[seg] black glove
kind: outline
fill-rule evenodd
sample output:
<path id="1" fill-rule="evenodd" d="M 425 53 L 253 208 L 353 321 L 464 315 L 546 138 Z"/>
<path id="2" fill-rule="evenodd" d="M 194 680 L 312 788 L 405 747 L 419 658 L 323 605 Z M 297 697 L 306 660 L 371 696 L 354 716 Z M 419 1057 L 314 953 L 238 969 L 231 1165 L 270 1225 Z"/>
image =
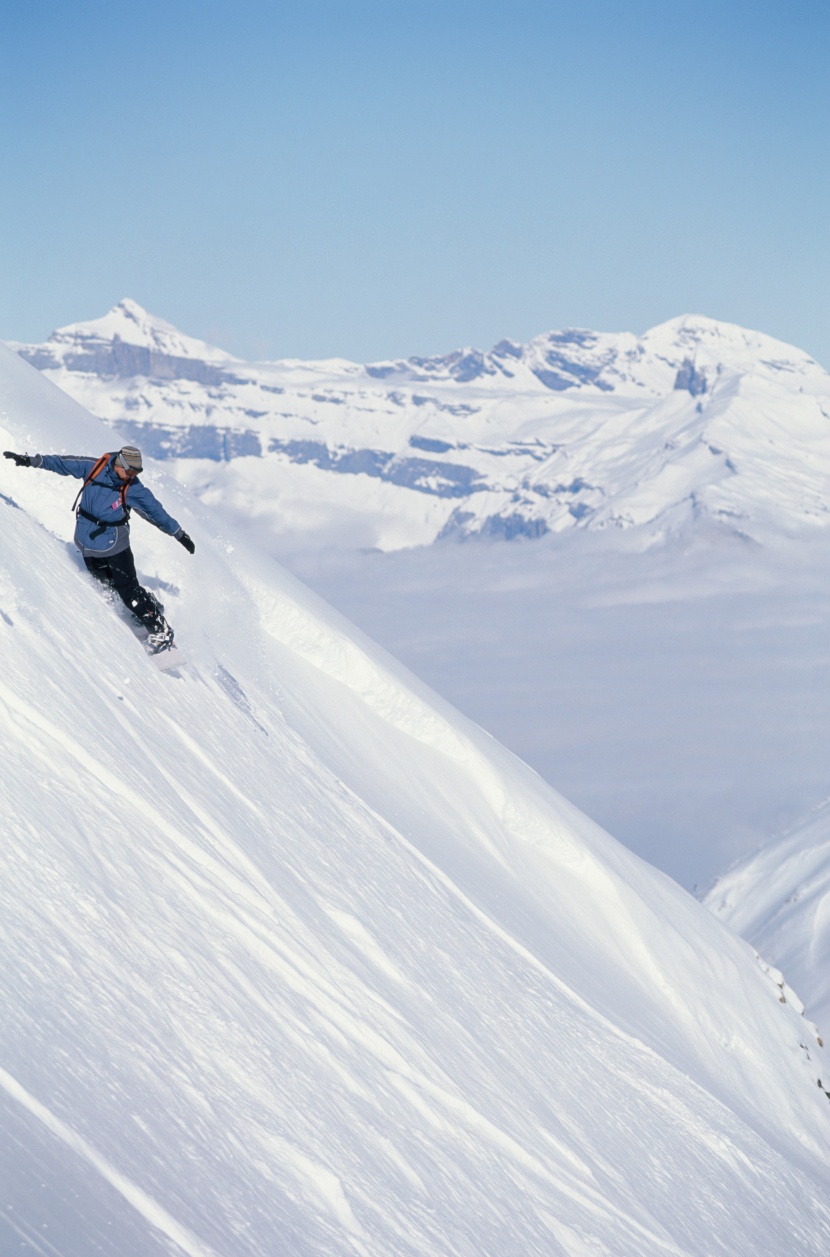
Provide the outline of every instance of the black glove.
<path id="1" fill-rule="evenodd" d="M 20 454 L 9 451 L 4 451 L 4 457 L 11 460 L 14 460 L 17 466 L 29 467 L 31 464 L 31 457 L 27 454 Z"/>
<path id="2" fill-rule="evenodd" d="M 180 530 L 176 535 L 176 539 L 187 549 L 190 554 L 195 554 L 195 544 L 188 534 L 184 530 Z"/>

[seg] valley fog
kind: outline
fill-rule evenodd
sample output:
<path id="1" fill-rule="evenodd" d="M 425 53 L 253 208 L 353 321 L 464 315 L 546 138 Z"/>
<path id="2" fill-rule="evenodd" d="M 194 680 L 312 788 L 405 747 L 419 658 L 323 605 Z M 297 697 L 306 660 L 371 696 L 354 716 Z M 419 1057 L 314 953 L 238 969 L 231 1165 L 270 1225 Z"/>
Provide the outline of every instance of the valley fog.
<path id="1" fill-rule="evenodd" d="M 693 548 L 673 544 L 651 552 L 611 551 L 583 536 L 562 541 L 450 544 L 388 554 L 369 552 L 283 553 L 282 560 L 334 605 L 629 847 L 685 885 L 702 893 L 720 872 L 830 795 L 828 641 L 830 563 L 822 541 L 808 536 L 763 552 L 734 540 L 715 539 Z"/>

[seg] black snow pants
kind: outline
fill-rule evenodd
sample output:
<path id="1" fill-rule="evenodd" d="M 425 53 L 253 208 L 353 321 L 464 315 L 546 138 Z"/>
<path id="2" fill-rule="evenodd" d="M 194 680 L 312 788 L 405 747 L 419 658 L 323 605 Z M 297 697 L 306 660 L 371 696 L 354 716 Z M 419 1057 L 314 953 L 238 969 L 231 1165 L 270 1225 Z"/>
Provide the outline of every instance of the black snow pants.
<path id="1" fill-rule="evenodd" d="M 133 554 L 129 547 L 112 556 L 98 558 L 85 555 L 84 562 L 89 572 L 95 577 L 115 590 L 129 610 L 152 632 L 161 627 L 161 614 L 163 609 L 154 595 L 142 587 L 138 582 Z"/>

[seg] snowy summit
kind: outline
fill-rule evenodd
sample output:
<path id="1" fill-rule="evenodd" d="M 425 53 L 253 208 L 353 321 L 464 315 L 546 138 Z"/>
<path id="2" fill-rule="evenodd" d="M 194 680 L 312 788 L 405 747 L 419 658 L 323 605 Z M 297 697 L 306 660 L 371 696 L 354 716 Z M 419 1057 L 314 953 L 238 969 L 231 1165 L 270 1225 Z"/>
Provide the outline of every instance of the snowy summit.
<path id="1" fill-rule="evenodd" d="M 141 374 L 159 378 L 175 378 L 174 372 L 186 372 L 182 378 L 207 379 L 211 373 L 199 370 L 201 366 L 214 365 L 228 366 L 236 360 L 231 355 L 205 342 L 185 335 L 165 320 L 150 314 L 134 301 L 126 297 L 101 318 L 82 323 L 71 324 L 55 331 L 40 349 L 33 366 L 63 369 L 69 372 L 90 372 L 129 378 Z"/>

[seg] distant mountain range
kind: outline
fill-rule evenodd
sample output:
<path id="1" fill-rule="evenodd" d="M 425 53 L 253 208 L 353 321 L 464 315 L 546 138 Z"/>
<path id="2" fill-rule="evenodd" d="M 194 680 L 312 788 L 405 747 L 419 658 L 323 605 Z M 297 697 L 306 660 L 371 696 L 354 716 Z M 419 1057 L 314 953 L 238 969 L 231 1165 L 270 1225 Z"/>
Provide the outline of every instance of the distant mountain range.
<path id="1" fill-rule="evenodd" d="M 434 358 L 412 358 L 362 365 L 343 360 L 248 363 L 189 336 L 125 298 L 101 319 L 65 326 L 40 345 L 14 344 L 19 354 L 151 456 L 168 460 L 204 499 L 222 503 L 242 517 L 253 511 L 275 538 L 300 532 L 319 539 L 393 549 L 453 537 L 533 537 L 570 530 L 637 529 L 645 546 L 692 527 L 705 526 L 746 538 L 830 523 L 830 374 L 804 352 L 757 332 L 694 315 L 673 319 L 640 336 L 573 329 L 543 334 L 523 344 L 504 339 L 487 352 L 469 348 Z"/>

